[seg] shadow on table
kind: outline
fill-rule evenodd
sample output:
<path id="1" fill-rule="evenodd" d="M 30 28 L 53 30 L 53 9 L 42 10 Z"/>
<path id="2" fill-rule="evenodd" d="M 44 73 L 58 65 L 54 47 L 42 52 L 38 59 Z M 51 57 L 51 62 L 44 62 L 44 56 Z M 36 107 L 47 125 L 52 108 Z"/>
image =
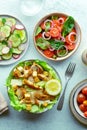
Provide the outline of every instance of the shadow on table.
<path id="1" fill-rule="evenodd" d="M 0 118 L 3 117 L 9 116 L 9 110 L 8 110 L 4 112 L 0 115 Z"/>
<path id="2" fill-rule="evenodd" d="M 30 113 L 26 112 L 21 112 L 20 116 L 21 120 L 23 117 L 24 120 L 28 120 L 33 121 L 40 120 L 45 117 L 47 117 L 50 113 L 52 111 L 46 111 L 46 112 L 35 114 Z"/>

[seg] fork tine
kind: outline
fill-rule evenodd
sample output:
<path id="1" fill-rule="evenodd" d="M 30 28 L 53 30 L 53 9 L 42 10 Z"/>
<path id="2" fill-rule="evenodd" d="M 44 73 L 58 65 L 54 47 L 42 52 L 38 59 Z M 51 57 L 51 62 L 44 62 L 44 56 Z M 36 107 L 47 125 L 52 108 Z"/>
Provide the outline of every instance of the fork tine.
<path id="1" fill-rule="evenodd" d="M 65 74 L 68 72 L 69 73 L 73 73 L 76 65 L 75 63 L 70 63 L 67 68 Z"/>

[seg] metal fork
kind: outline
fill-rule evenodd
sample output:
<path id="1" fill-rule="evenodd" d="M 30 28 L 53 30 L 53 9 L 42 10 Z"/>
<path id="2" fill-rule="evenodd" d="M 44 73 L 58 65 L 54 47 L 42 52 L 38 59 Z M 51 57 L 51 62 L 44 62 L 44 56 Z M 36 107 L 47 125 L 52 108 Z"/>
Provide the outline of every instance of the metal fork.
<path id="1" fill-rule="evenodd" d="M 67 68 L 65 72 L 65 77 L 66 81 L 65 85 L 64 90 L 60 98 L 58 103 L 57 110 L 61 110 L 63 106 L 65 94 L 65 92 L 68 82 L 71 78 L 75 69 L 76 64 L 74 63 L 70 63 Z"/>

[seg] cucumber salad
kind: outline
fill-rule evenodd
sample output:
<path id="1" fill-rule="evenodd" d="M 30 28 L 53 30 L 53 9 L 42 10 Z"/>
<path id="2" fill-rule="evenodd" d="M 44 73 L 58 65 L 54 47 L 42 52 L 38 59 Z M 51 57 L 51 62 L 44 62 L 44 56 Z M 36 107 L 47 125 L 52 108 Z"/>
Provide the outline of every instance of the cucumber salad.
<path id="1" fill-rule="evenodd" d="M 73 17 L 71 16 L 63 16 L 53 15 L 51 16 L 50 16 L 44 20 L 41 21 L 43 22 L 40 22 L 35 31 L 35 43 L 36 47 L 39 51 L 40 52 L 46 57 L 53 59 L 55 59 L 66 56 L 67 55 L 75 49 L 76 45 L 77 37 L 77 33 L 75 27 L 75 22 Z"/>
<path id="2" fill-rule="evenodd" d="M 18 59 L 22 53 L 25 49 L 26 45 L 25 44 L 27 40 L 27 38 L 25 28 L 18 20 L 12 17 L 4 17 L 0 16 L 0 61 L 8 60 L 12 58 L 13 59 Z"/>
<path id="3" fill-rule="evenodd" d="M 15 109 L 19 111 L 24 110 L 25 110 L 32 113 L 40 113 L 52 108 L 53 106 L 57 101 L 60 95 L 61 91 L 61 81 L 58 74 L 56 72 L 53 68 L 49 66 L 46 62 L 38 60 L 30 60 L 28 61 L 24 61 L 20 63 L 16 66 L 13 69 L 10 73 L 7 79 L 6 84 L 8 90 L 8 94 L 10 99 L 11 106 Z"/>

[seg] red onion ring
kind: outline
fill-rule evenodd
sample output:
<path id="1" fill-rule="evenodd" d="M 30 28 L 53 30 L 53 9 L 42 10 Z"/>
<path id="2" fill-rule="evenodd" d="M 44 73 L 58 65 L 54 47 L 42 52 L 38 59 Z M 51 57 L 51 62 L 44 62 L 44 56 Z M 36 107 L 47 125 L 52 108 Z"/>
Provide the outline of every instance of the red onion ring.
<path id="1" fill-rule="evenodd" d="M 77 38 L 77 34 L 75 32 L 71 32 L 68 36 L 68 40 L 72 43 L 76 43 L 77 39 L 76 38 L 73 42 L 70 37 L 72 36 L 70 35 L 75 35 Z"/>
<path id="2" fill-rule="evenodd" d="M 64 23 L 64 20 L 61 16 L 58 20 L 59 23 L 62 24 Z"/>
<path id="3" fill-rule="evenodd" d="M 50 51 L 54 51 L 55 49 L 51 47 L 49 47 L 49 49 Z"/>
<path id="4" fill-rule="evenodd" d="M 46 28 L 46 23 L 49 22 L 53 25 L 53 24 L 52 20 L 51 20 L 48 19 L 44 21 L 44 25 Z"/>
<path id="5" fill-rule="evenodd" d="M 46 37 L 45 34 L 47 32 L 43 32 L 42 35 L 42 37 L 46 40 L 52 39 L 51 38 L 50 34 L 49 37 Z"/>
<path id="6" fill-rule="evenodd" d="M 68 49 L 65 45 L 61 45 L 58 49 L 57 51 L 57 55 L 60 57 L 65 56 L 68 54 Z M 59 52 L 59 51 L 63 46 L 66 50 L 66 53 L 64 55 L 60 55 Z"/>

